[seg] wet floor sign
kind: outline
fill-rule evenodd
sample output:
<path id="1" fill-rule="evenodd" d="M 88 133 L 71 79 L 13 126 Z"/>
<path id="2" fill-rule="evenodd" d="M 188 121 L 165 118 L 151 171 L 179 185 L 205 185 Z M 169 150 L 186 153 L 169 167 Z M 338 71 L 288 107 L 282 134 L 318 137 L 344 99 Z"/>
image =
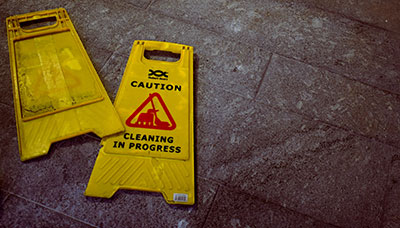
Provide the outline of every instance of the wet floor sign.
<path id="1" fill-rule="evenodd" d="M 94 132 L 101 137 L 123 131 L 124 127 L 105 90 L 77 34 L 65 9 L 58 9 L 31 13 L 9 17 L 6 22 L 10 57 L 10 63 L 13 87 L 14 102 L 20 154 L 21 160 L 26 160 L 47 154 L 51 143 L 64 139 L 90 132 Z"/>
<path id="2" fill-rule="evenodd" d="M 114 105 L 125 124 L 126 131 L 121 134 L 103 139 L 101 148 L 86 190 L 85 195 L 90 196 L 110 198 L 118 189 L 131 189 L 161 192 L 168 203 L 173 204 L 194 204 L 194 167 L 193 92 L 193 48 L 188 46 L 164 42 L 148 41 L 135 41 L 122 80 Z M 172 52 L 181 56 L 177 62 L 171 62 L 155 60 L 150 60 L 144 57 L 145 50 L 152 51 L 156 50 Z"/>

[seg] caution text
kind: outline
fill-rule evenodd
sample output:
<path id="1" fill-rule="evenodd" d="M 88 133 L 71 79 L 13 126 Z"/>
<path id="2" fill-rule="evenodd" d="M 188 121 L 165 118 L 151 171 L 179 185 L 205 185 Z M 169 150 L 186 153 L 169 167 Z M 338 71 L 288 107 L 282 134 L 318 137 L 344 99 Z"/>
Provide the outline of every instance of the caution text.
<path id="1" fill-rule="evenodd" d="M 132 81 L 131 84 L 132 87 L 142 88 L 149 89 L 154 89 L 172 91 L 176 91 L 180 92 L 182 90 L 182 86 L 181 85 L 167 84 L 162 83 L 144 82 Z"/>

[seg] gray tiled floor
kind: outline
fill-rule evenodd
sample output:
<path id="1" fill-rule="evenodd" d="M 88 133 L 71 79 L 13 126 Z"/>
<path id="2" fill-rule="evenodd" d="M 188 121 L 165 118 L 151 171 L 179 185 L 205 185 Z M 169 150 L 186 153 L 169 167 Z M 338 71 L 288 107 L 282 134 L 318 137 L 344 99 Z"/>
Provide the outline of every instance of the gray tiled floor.
<path id="1" fill-rule="evenodd" d="M 10 194 L 7 198 L 6 202 L 2 205 L 2 209 L 0 213 L 0 221 L 2 226 L 7 227 L 72 227 L 92 227 L 91 225 L 77 220 L 69 216 L 63 215 L 57 212 L 52 209 L 47 208 L 43 205 L 38 204 L 29 200 L 24 199 Z M 16 216 L 19 219 L 15 219 Z"/>
<path id="2" fill-rule="evenodd" d="M 134 191 L 120 191 L 111 199 L 87 198 L 83 194 L 98 152 L 100 139 L 91 134 L 55 143 L 47 156 L 23 163 L 19 159 L 17 137 L 15 125 L 5 25 L 0 28 L 0 75 L 2 79 L 0 107 L 2 120 L 0 124 L 0 226 L 11 227 L 265 227 L 400 227 L 400 27 L 399 4 L 397 0 L 333 1 L 256 0 L 248 1 L 151 0 L 97 1 L 0 1 L 0 15 L 3 26 L 6 16 L 34 11 L 62 7 L 66 8 L 85 47 L 110 97 L 114 99 L 134 40 L 141 39 L 159 40 L 186 44 L 195 47 L 196 191 L 196 204 L 192 206 L 169 206 L 160 194 Z"/>
<path id="3" fill-rule="evenodd" d="M 400 33 L 400 17 L 397 15 L 400 10 L 400 2 L 396 0 L 376 1 L 367 1 L 357 0 L 353 1 L 337 0 L 306 0 L 305 2 L 312 6 L 333 12 L 341 14 L 347 17 L 392 31 Z"/>

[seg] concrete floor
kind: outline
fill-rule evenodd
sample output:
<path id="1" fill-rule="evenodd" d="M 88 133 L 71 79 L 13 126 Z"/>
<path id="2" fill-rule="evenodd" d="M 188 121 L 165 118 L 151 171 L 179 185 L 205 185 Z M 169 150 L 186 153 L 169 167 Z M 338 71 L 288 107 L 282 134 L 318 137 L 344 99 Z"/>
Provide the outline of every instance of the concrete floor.
<path id="1" fill-rule="evenodd" d="M 373 0 L 356 1 L 334 0 L 253 0 L 249 1 L 201 0 L 45 1 L 0 1 L 1 32 L 0 37 L 1 114 L 0 203 L 0 226 L 5 227 L 381 227 L 400 227 L 400 3 L 396 0 L 379 1 Z M 6 16 L 60 7 L 65 7 L 110 97 L 114 100 L 133 41 L 138 39 L 166 41 L 190 45 L 195 48 L 196 152 L 196 204 L 192 206 L 169 206 L 160 194 L 135 191 L 119 191 L 110 199 L 87 198 L 83 194 L 98 152 L 100 139 L 91 134 L 77 137 L 53 144 L 47 156 L 23 163 L 19 160 L 10 75 L 5 20 Z"/>

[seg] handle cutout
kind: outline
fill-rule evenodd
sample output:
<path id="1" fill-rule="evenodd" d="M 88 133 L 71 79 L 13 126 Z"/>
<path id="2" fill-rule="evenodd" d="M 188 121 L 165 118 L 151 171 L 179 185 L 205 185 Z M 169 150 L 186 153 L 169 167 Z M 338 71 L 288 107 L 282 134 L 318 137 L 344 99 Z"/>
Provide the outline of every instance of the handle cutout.
<path id="1" fill-rule="evenodd" d="M 167 51 L 154 50 L 150 51 L 151 50 L 145 50 L 144 53 L 144 57 L 149 60 L 154 60 L 170 62 L 176 62 L 180 60 L 181 54 L 179 54 Z"/>
<path id="2" fill-rule="evenodd" d="M 20 23 L 21 28 L 27 30 L 32 30 L 38 28 L 46 27 L 54 25 L 57 23 L 57 18 L 54 16 L 50 17 L 48 17 L 34 20 L 30 20 L 21 22 Z"/>

